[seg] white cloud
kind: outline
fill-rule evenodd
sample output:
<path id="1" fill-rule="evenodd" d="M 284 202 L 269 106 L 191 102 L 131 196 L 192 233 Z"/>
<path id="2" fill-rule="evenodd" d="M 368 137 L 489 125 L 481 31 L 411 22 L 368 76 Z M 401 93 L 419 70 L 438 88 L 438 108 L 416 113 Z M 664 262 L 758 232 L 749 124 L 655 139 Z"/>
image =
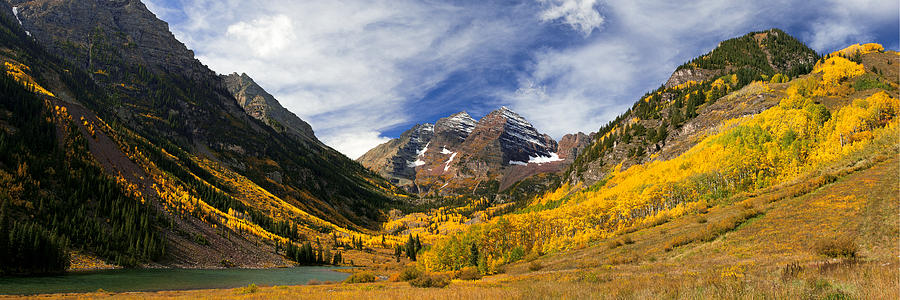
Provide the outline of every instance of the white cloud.
<path id="1" fill-rule="evenodd" d="M 239 22 L 228 27 L 226 36 L 241 41 L 252 49 L 254 54 L 259 57 L 266 57 L 280 54 L 280 52 L 286 50 L 295 38 L 293 25 L 291 19 L 285 15 L 277 15 L 272 17 L 264 17 L 256 19 L 251 22 Z"/>
<path id="2" fill-rule="evenodd" d="M 869 42 L 873 40 L 874 36 L 869 25 L 873 23 L 888 23 L 893 22 L 896 27 L 900 9 L 900 2 L 889 0 L 868 1 L 855 0 L 831 0 L 821 7 L 826 10 L 824 15 L 814 21 L 812 31 L 807 37 L 810 47 L 820 51 L 834 50 L 854 43 Z"/>
<path id="3" fill-rule="evenodd" d="M 585 35 L 590 35 L 593 30 L 601 27 L 605 20 L 595 8 L 598 4 L 598 0 L 537 0 L 547 7 L 539 14 L 542 21 L 553 21 L 561 19 L 574 29 L 580 31 Z"/>
<path id="4" fill-rule="evenodd" d="M 644 68 L 640 63 L 640 56 L 625 41 L 617 40 L 604 43 L 595 43 L 584 46 L 561 51 L 548 51 L 535 55 L 536 62 L 531 71 L 520 80 L 520 88 L 514 93 L 501 96 L 512 103 L 510 108 L 524 115 L 542 132 L 558 138 L 565 134 L 585 130 L 596 130 L 604 122 L 625 110 L 631 100 L 619 101 L 615 98 L 627 98 L 627 92 L 640 84 L 637 77 Z"/>
<path id="5" fill-rule="evenodd" d="M 336 149 L 345 149 L 342 153 L 352 159 L 356 159 L 363 155 L 373 146 L 370 145 L 378 145 L 386 142 L 390 140 L 389 138 L 381 136 L 379 132 L 373 131 L 346 131 L 346 132 L 336 135 L 326 137 L 323 141 L 325 143 Z"/>

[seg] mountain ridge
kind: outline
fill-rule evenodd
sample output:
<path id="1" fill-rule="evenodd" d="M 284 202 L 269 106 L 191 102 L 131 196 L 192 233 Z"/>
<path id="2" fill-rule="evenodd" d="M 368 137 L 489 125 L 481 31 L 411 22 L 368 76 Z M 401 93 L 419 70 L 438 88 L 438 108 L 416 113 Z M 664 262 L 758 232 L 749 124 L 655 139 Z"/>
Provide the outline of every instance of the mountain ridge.
<path id="1" fill-rule="evenodd" d="M 279 131 L 286 131 L 291 134 L 302 139 L 321 144 L 310 125 L 285 108 L 270 94 L 245 73 L 238 74 L 236 72 L 228 75 L 220 75 L 224 82 L 226 87 L 235 98 L 240 106 L 251 116 L 263 122 Z"/>

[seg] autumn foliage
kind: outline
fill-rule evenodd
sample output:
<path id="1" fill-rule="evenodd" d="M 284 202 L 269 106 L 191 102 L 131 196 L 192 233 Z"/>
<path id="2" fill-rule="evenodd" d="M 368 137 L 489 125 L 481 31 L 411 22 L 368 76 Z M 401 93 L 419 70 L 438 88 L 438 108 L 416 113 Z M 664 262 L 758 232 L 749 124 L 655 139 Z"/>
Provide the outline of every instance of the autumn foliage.
<path id="1" fill-rule="evenodd" d="M 431 270 L 457 270 L 474 264 L 484 273 L 496 273 L 503 264 L 519 260 L 528 255 L 537 255 L 589 246 L 596 241 L 641 227 L 657 226 L 675 217 L 704 211 L 711 205 L 724 204 L 732 195 L 759 190 L 792 180 L 857 151 L 862 151 L 872 140 L 896 133 L 900 108 L 898 99 L 884 91 L 853 100 L 847 105 L 831 109 L 817 102 L 818 97 L 829 95 L 845 95 L 849 80 L 866 73 L 860 64 L 836 55 L 820 62 L 811 75 L 792 81 L 778 104 L 758 114 L 729 120 L 710 131 L 693 147 L 672 160 L 656 160 L 626 168 L 619 166 L 614 168 L 608 179 L 588 188 L 573 191 L 568 184 L 535 200 L 536 204 L 562 201 L 563 205 L 556 208 L 504 216 L 438 241 L 424 256 L 424 264 Z M 709 224 L 707 231 L 668 244 L 670 249 L 694 241 L 708 240 L 740 224 L 759 212 L 749 211 L 721 223 Z M 470 251 L 471 245 L 477 245 L 477 251 Z"/>

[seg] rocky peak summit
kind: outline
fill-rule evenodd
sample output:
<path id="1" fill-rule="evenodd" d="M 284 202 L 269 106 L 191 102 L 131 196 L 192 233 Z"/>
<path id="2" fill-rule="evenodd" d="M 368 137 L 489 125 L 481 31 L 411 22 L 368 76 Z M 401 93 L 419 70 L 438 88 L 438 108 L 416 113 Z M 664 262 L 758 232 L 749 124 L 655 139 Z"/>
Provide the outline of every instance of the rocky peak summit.
<path id="1" fill-rule="evenodd" d="M 282 106 L 272 95 L 267 92 L 245 73 L 240 74 L 232 73 L 233 74 L 220 76 L 229 92 L 234 96 L 240 106 L 251 116 L 262 121 L 277 130 L 291 134 L 312 141 L 319 143 L 310 125 Z"/>
<path id="2" fill-rule="evenodd" d="M 424 157 L 434 136 L 435 128 L 433 124 L 426 123 L 424 124 L 418 124 L 406 131 L 399 137 L 375 147 L 356 160 L 362 164 L 362 165 L 374 171 L 391 180 L 394 184 L 403 185 L 408 185 L 412 184 L 416 177 L 416 168 L 425 164 Z"/>
<path id="3" fill-rule="evenodd" d="M 194 53 L 173 36 L 167 23 L 159 19 L 139 0 L 6 0 L 16 11 L 16 17 L 22 22 L 22 26 L 37 40 L 55 53 L 59 54 L 83 67 L 90 72 L 114 75 L 122 67 L 111 62 L 109 58 L 135 61 L 157 73 L 167 72 L 181 75 L 194 80 L 208 80 L 216 75 L 194 58 Z"/>
<path id="4" fill-rule="evenodd" d="M 740 37 L 734 38 L 720 42 L 715 49 L 678 67 L 664 85 L 669 89 L 692 81 L 699 82 L 739 70 L 744 69 L 770 74 L 781 73 L 790 77 L 809 72 L 810 66 L 814 64 L 818 56 L 815 51 L 809 48 L 800 41 L 781 30 L 776 28 L 758 32 L 752 32 Z"/>
<path id="5" fill-rule="evenodd" d="M 484 142 L 491 143 L 495 142 L 500 149 L 502 154 L 501 163 L 505 165 L 511 162 L 526 162 L 535 157 L 549 157 L 556 152 L 557 145 L 555 141 L 547 135 L 539 133 L 528 121 L 517 113 L 504 106 L 490 113 L 480 120 L 473 131 L 471 139 L 467 140 L 468 147 L 475 149 L 485 147 Z"/>
<path id="6" fill-rule="evenodd" d="M 436 122 L 434 127 L 435 135 L 443 138 L 447 144 L 456 145 L 463 142 L 475 128 L 476 122 L 469 114 L 463 111 L 441 119 Z"/>

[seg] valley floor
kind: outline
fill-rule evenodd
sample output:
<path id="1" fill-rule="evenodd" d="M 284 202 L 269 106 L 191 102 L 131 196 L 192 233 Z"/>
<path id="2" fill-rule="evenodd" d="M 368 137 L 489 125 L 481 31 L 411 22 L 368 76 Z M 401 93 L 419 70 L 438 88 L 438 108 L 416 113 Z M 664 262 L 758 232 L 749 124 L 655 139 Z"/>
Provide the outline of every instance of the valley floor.
<path id="1" fill-rule="evenodd" d="M 105 293 L 45 295 L 38 298 L 167 298 L 184 299 L 207 298 L 287 299 L 300 298 L 355 299 L 531 299 L 554 298 L 581 299 L 624 298 L 675 298 L 698 299 L 722 298 L 787 299 L 900 299 L 900 218 L 900 187 L 898 181 L 900 162 L 894 152 L 893 156 L 852 162 L 834 183 L 819 184 L 817 179 L 807 179 L 773 188 L 729 205 L 716 206 L 705 214 L 681 217 L 660 225 L 598 242 L 590 248 L 546 255 L 535 260 L 507 266 L 505 273 L 473 281 L 454 280 L 447 288 L 415 288 L 404 282 L 379 282 L 364 284 L 338 284 L 134 293 Z M 717 225 L 740 220 L 722 232 L 702 234 Z M 392 270 L 376 270 L 377 275 L 389 275 Z"/>

